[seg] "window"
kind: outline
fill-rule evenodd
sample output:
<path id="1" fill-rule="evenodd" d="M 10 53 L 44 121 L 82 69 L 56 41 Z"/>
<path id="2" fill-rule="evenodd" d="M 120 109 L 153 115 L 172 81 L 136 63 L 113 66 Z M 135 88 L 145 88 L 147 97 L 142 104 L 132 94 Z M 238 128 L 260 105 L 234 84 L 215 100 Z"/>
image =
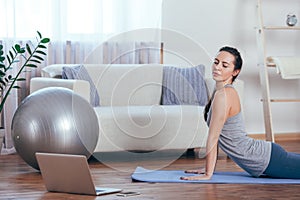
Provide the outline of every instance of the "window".
<path id="1" fill-rule="evenodd" d="M 0 38 L 31 38 L 37 30 L 51 38 L 57 40 L 75 40 L 86 38 L 91 39 L 100 38 L 104 38 L 114 34 L 135 29 L 144 28 L 160 28 L 161 24 L 161 8 L 162 0 L 41 0 L 0 0 L 0 16 L 2 20 L 0 22 Z"/>

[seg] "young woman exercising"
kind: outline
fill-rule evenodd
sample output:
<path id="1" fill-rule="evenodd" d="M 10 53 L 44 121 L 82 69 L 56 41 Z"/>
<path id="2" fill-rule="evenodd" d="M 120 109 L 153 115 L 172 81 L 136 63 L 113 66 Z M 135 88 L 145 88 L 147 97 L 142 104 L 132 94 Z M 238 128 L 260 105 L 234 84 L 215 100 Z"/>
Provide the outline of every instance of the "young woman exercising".
<path id="1" fill-rule="evenodd" d="M 216 83 L 214 92 L 205 109 L 204 117 L 209 127 L 209 133 L 206 148 L 206 167 L 198 170 L 187 170 L 186 173 L 192 173 L 200 175 L 181 177 L 182 180 L 207 180 L 211 178 L 213 174 L 216 165 L 218 144 L 223 151 L 237 164 L 243 169 L 253 176 L 257 177 L 264 175 L 276 178 L 289 178 L 300 179 L 300 154 L 286 152 L 279 144 L 261 140 L 256 140 L 247 136 L 242 116 L 240 102 L 238 94 L 232 85 L 233 82 L 241 71 L 243 61 L 238 50 L 234 48 L 225 46 L 220 49 L 215 58 L 212 67 L 212 75 Z"/>

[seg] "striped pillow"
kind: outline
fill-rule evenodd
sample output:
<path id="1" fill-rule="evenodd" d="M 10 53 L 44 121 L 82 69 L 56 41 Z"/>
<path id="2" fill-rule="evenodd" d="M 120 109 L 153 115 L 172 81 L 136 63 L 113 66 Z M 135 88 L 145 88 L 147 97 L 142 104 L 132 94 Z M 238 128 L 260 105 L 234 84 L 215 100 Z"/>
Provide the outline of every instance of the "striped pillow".
<path id="1" fill-rule="evenodd" d="M 99 95 L 97 91 L 96 87 L 93 82 L 84 66 L 82 65 L 77 65 L 70 67 L 68 67 L 66 66 L 62 68 L 62 78 L 65 79 L 72 79 L 85 80 L 89 82 L 90 84 L 90 104 L 94 107 L 100 106 L 100 100 Z"/>
<path id="2" fill-rule="evenodd" d="M 163 71 L 163 77 L 162 100 L 162 105 L 198 105 L 202 106 L 206 105 L 208 99 L 208 95 L 206 86 L 204 78 L 205 69 L 205 65 L 197 65 L 199 66 L 185 68 L 181 68 L 168 66 L 164 66 Z"/>

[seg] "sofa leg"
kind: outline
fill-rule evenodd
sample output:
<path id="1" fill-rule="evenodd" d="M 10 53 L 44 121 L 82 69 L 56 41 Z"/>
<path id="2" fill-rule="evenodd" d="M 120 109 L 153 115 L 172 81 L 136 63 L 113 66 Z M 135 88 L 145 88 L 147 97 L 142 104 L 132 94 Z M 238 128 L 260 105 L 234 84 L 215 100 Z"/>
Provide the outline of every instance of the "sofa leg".
<path id="1" fill-rule="evenodd" d="M 195 153 L 194 148 L 189 148 L 191 149 L 187 149 L 185 155 L 186 153 L 186 157 L 195 157 Z"/>

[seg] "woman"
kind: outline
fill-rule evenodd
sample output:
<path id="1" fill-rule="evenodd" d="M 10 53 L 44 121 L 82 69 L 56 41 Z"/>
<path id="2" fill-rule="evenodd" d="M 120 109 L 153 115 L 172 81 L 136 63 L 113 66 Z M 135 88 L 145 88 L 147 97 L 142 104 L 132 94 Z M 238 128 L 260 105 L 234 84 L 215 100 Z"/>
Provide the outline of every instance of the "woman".
<path id="1" fill-rule="evenodd" d="M 187 170 L 186 173 L 194 173 L 200 175 L 181 177 L 182 180 L 209 180 L 212 176 L 216 165 L 218 142 L 221 149 L 235 162 L 243 169 L 253 176 L 258 177 L 262 175 L 278 178 L 300 178 L 300 154 L 286 152 L 282 147 L 277 144 L 261 140 L 256 140 L 248 137 L 245 131 L 244 123 L 242 118 L 240 102 L 238 94 L 232 85 L 233 82 L 241 71 L 243 61 L 240 54 L 237 49 L 225 46 L 221 48 L 214 60 L 212 67 L 212 75 L 216 83 L 215 90 L 210 101 L 206 106 L 204 116 L 209 128 L 209 133 L 206 148 L 206 167 L 198 170 Z"/>

